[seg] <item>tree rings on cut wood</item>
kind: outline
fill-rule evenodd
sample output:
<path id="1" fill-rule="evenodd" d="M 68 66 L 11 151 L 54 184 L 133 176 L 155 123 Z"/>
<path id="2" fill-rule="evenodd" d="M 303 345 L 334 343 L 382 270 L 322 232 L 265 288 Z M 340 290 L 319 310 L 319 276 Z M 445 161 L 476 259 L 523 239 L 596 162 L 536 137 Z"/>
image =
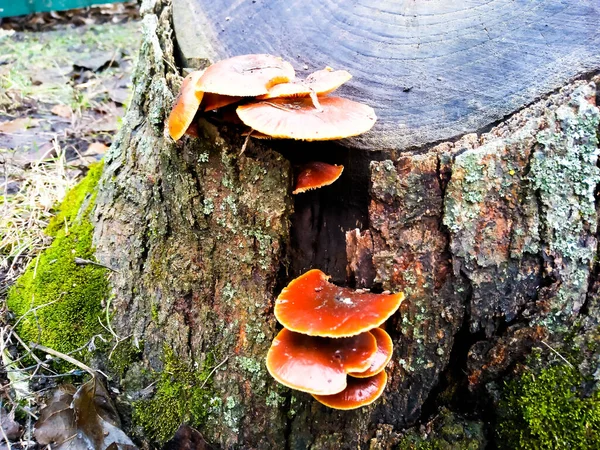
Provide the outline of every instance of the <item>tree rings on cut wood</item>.
<path id="1" fill-rule="evenodd" d="M 600 69 L 599 0 L 546 0 L 542 1 L 474 0 L 463 2 L 440 0 L 419 1 L 367 0 L 342 2 L 329 0 L 280 0 L 236 2 L 234 9 L 230 0 L 173 0 L 173 24 L 184 65 L 191 67 L 199 60 L 215 61 L 235 55 L 257 52 L 276 54 L 296 64 L 300 74 L 308 74 L 327 65 L 352 72 L 353 79 L 339 89 L 340 95 L 372 106 L 380 120 L 370 132 L 342 144 L 370 150 L 403 149 L 448 139 L 483 128 L 558 88 L 575 77 Z"/>

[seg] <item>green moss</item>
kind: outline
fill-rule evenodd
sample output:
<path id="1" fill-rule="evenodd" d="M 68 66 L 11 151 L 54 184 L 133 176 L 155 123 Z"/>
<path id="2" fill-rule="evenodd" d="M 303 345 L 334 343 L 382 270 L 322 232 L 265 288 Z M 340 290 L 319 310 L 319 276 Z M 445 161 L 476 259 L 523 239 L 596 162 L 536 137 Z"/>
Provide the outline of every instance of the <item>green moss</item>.
<path id="1" fill-rule="evenodd" d="M 100 328 L 98 318 L 102 312 L 102 303 L 109 293 L 109 288 L 105 268 L 92 264 L 76 265 L 75 258 L 94 261 L 94 250 L 92 246 L 93 225 L 88 219 L 93 207 L 95 198 L 95 188 L 103 166 L 99 164 L 92 167 L 87 177 L 70 192 L 60 206 L 55 220 L 48 226 L 48 233 L 55 237 L 51 245 L 32 261 L 25 272 L 10 290 L 7 299 L 8 306 L 18 317 L 17 331 L 24 340 L 36 342 L 65 353 L 85 345 Z"/>
<path id="2" fill-rule="evenodd" d="M 89 206 L 93 205 L 96 196 L 95 189 L 102 174 L 103 163 L 97 163 L 91 165 L 85 178 L 69 191 L 60 205 L 55 216 L 50 221 L 45 231 L 50 236 L 56 237 L 59 231 L 65 229 L 65 223 L 68 226 L 76 221 L 78 215 L 84 216 L 88 214 L 81 213 L 89 213 L 91 208 L 86 208 L 82 211 L 80 210 L 86 199 Z"/>
<path id="3" fill-rule="evenodd" d="M 126 371 L 131 365 L 135 361 L 139 360 L 142 354 L 142 343 L 138 343 L 139 347 L 136 347 L 131 340 L 126 340 L 120 342 L 110 355 L 109 365 L 111 370 L 118 375 L 119 379 L 123 377 Z M 111 342 L 111 348 L 106 349 L 109 353 L 112 349 L 113 342 Z"/>
<path id="4" fill-rule="evenodd" d="M 213 399 L 211 393 L 211 383 L 209 378 L 214 362 L 212 355 L 208 354 L 202 370 L 195 369 L 188 364 L 178 359 L 171 348 L 165 347 L 164 352 L 164 369 L 158 377 L 155 394 L 151 399 L 138 401 L 133 404 L 133 420 L 135 425 L 142 428 L 145 436 L 159 443 L 163 443 L 172 437 L 181 424 L 186 423 L 193 427 L 200 428 L 206 421 L 211 408 L 215 406 L 220 406 L 220 398 Z"/>
<path id="5" fill-rule="evenodd" d="M 421 427 L 416 427 L 408 430 L 399 443 L 397 449 L 400 450 L 476 450 L 486 448 L 486 441 L 484 434 L 483 426 L 481 422 L 467 420 L 455 414 L 446 408 L 442 408 L 434 420 L 427 425 L 428 432 L 423 432 Z"/>
<path id="6" fill-rule="evenodd" d="M 600 396 L 598 392 L 586 398 L 582 393 L 582 378 L 577 369 L 564 365 L 542 369 L 538 375 L 528 372 L 522 375 L 519 379 L 507 384 L 504 390 L 504 396 L 499 409 L 500 420 L 497 429 L 499 438 L 498 443 L 501 448 L 538 449 L 588 449 L 600 447 Z"/>

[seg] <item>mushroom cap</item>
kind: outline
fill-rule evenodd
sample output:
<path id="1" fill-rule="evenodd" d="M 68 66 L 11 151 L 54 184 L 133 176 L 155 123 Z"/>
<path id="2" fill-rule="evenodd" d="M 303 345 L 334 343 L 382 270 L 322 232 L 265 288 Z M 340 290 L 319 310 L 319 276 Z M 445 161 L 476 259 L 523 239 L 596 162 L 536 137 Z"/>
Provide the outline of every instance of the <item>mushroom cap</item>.
<path id="1" fill-rule="evenodd" d="M 331 408 L 343 410 L 347 410 L 354 409 L 371 404 L 380 397 L 384 390 L 387 382 L 387 375 L 384 370 L 375 375 L 367 378 L 355 378 L 349 377 L 347 383 L 347 387 L 339 393 L 331 395 L 317 395 L 313 394 L 314 398 L 321 403 Z"/>
<path id="2" fill-rule="evenodd" d="M 322 162 L 311 162 L 301 166 L 298 174 L 296 178 L 296 184 L 293 194 L 296 194 L 304 192 L 308 190 L 315 189 L 332 184 L 334 182 L 340 177 L 345 167 L 336 165 L 332 165 Z"/>
<path id="3" fill-rule="evenodd" d="M 266 99 L 288 97 L 308 97 L 313 92 L 319 96 L 323 96 L 332 92 L 351 79 L 352 75 L 348 72 L 344 70 L 334 70 L 328 67 L 310 74 L 305 80 L 296 80 L 285 83 L 282 83 L 272 86 L 267 94 L 258 97 L 258 99 Z"/>
<path id="4" fill-rule="evenodd" d="M 280 98 L 242 105 L 237 108 L 238 115 L 244 124 L 262 133 L 278 138 L 287 138 L 311 141 L 340 139 L 361 134 L 371 129 L 377 119 L 373 109 L 366 105 L 346 99 L 337 97 L 320 97 L 319 102 L 322 110 L 316 109 L 311 98 Z"/>
<path id="5" fill-rule="evenodd" d="M 218 109 L 235 103 L 241 100 L 244 97 L 236 96 L 223 95 L 211 93 L 205 93 L 204 97 L 202 101 L 201 106 L 202 111 L 210 111 Z"/>
<path id="6" fill-rule="evenodd" d="M 347 382 L 347 373 L 351 371 L 364 371 L 369 367 L 376 351 L 376 341 L 373 335 L 368 332 L 342 339 L 329 339 L 304 335 L 283 329 L 275 338 L 267 354 L 267 367 L 269 372 L 277 381 L 286 386 L 312 394 L 329 395 L 340 392 L 345 389 Z"/>
<path id="7" fill-rule="evenodd" d="M 198 83 L 197 89 L 206 92 L 230 96 L 253 97 L 268 93 L 268 89 L 275 84 L 287 82 L 295 78 L 295 73 L 291 64 L 278 57 L 266 54 L 251 54 L 232 57 L 215 63 L 207 68 Z"/>
<path id="8" fill-rule="evenodd" d="M 286 328 L 292 331 L 309 335 L 336 338 L 353 336 L 377 327 L 387 320 L 399 307 L 404 297 L 404 293 L 390 294 L 377 294 L 369 292 L 357 292 L 349 288 L 340 287 L 328 282 L 329 277 L 317 269 L 313 269 L 300 276 L 288 284 L 282 291 L 275 303 L 274 313 L 278 321 Z"/>
<path id="9" fill-rule="evenodd" d="M 391 338 L 386 331 L 380 328 L 375 328 L 369 331 L 376 339 L 377 343 L 377 350 L 370 367 L 365 372 L 350 372 L 349 375 L 356 378 L 364 378 L 373 376 L 383 371 L 391 359 L 393 351 L 393 343 Z"/>
<path id="10" fill-rule="evenodd" d="M 175 140 L 179 140 L 192 122 L 202 100 L 203 96 L 203 92 L 196 90 L 196 84 L 203 74 L 203 71 L 194 71 L 187 75 L 184 79 L 179 93 L 176 99 L 168 119 L 168 127 L 169 135 Z"/>

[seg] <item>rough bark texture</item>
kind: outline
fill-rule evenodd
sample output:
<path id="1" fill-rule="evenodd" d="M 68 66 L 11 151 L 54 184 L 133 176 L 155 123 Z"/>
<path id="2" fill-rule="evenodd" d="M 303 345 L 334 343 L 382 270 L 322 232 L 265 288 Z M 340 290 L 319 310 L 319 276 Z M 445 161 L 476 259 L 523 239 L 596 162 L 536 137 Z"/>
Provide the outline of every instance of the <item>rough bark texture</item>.
<path id="1" fill-rule="evenodd" d="M 164 136 L 164 121 L 181 79 L 175 72 L 169 0 L 145 1 L 141 56 L 134 79 L 135 93 L 121 130 L 110 152 L 97 199 L 95 240 L 100 261 L 116 269 L 112 277 L 115 312 L 113 326 L 120 336 L 130 336 L 142 349 L 140 360 L 130 364 L 122 384 L 134 399 L 153 378 L 146 374 L 163 369 L 165 348 L 172 348 L 177 358 L 211 370 L 206 416 L 200 431 L 207 442 L 222 448 L 286 448 L 295 449 L 390 448 L 399 442 L 401 430 L 420 420 L 452 358 L 461 352 L 472 391 L 500 377 L 540 339 L 557 340 L 579 319 L 591 331 L 598 322 L 598 281 L 592 265 L 597 250 L 595 189 L 599 179 L 596 136 L 600 114 L 595 105 L 596 86 L 588 80 L 577 81 L 528 107 L 484 135 L 468 135 L 455 142 L 440 144 L 419 154 L 391 151 L 347 157 L 347 162 L 358 161 L 356 173 L 364 183 L 341 182 L 339 202 L 349 210 L 328 216 L 327 228 L 320 209 L 328 204 L 319 196 L 291 198 L 291 163 L 280 153 L 251 141 L 244 155 L 239 155 L 243 141 L 235 127 L 202 122 L 200 138 L 185 138 L 177 145 Z M 308 396 L 279 387 L 267 374 L 263 359 L 278 327 L 272 313 L 273 302 L 282 286 L 308 266 L 334 271 L 336 280 L 360 287 L 405 291 L 408 300 L 387 325 L 396 347 L 389 369 L 389 384 L 382 399 L 363 409 L 346 413 L 327 409 Z M 455 340 L 458 332 L 468 337 L 458 349 Z M 327 144 L 331 150 L 334 156 L 342 151 L 333 144 Z M 324 244 L 334 255 L 317 250 Z M 312 251 L 297 247 L 312 242 Z M 352 189 L 362 189 L 358 197 L 351 195 Z"/>

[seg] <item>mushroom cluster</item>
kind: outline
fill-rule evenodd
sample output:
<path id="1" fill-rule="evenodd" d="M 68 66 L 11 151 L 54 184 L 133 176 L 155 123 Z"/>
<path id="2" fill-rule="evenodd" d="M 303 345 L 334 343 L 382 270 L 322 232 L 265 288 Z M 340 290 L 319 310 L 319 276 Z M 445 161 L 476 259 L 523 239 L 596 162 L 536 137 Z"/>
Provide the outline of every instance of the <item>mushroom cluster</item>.
<path id="1" fill-rule="evenodd" d="M 169 134 L 174 140 L 180 139 L 184 134 L 197 135 L 194 119 L 198 113 L 206 112 L 236 104 L 235 118 L 251 129 L 245 133 L 249 137 L 275 139 L 291 139 L 311 141 L 340 139 L 355 136 L 366 132 L 372 128 L 376 120 L 375 112 L 371 107 L 345 98 L 327 96 L 351 78 L 351 74 L 344 70 L 334 70 L 328 67 L 313 73 L 303 80 L 298 79 L 291 64 L 280 58 L 265 53 L 238 56 L 220 61 L 201 71 L 194 71 L 185 78 L 169 117 L 167 126 Z M 308 184 L 297 184 L 294 194 L 333 183 L 341 173 L 343 166 L 331 166 L 324 163 L 313 163 L 321 166 L 317 169 L 303 168 L 300 172 L 299 179 L 310 178 Z"/>
<path id="2" fill-rule="evenodd" d="M 387 381 L 387 376 L 384 370 L 391 358 L 393 347 L 391 337 L 380 327 L 398 309 L 404 297 L 402 293 L 392 294 L 385 293 L 379 294 L 337 286 L 329 282 L 329 277 L 319 270 L 313 269 L 294 280 L 282 291 L 275 303 L 275 317 L 285 327 L 275 338 L 267 354 L 267 367 L 270 374 L 283 385 L 312 394 L 319 402 L 332 408 L 345 410 L 353 409 L 370 404 L 382 394 Z"/>

